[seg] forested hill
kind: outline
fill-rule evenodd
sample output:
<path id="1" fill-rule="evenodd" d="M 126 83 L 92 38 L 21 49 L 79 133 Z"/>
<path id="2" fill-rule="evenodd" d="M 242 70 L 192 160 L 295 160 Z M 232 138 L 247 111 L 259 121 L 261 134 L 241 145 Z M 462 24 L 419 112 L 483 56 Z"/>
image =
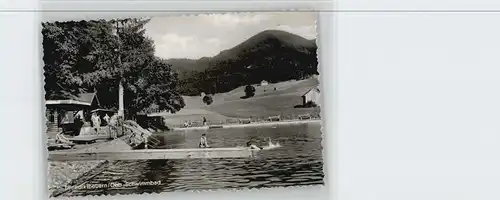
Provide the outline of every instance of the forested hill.
<path id="1" fill-rule="evenodd" d="M 205 57 L 197 60 L 183 59 L 170 59 L 166 61 L 172 65 L 172 70 L 179 74 L 180 82 L 178 85 L 180 92 L 185 95 L 198 95 L 202 92 L 209 93 L 219 93 L 226 92 L 243 85 L 259 83 L 263 80 L 270 82 L 279 82 L 294 79 L 302 79 L 318 73 L 317 66 L 318 65 L 316 52 L 317 48 L 315 40 L 308 40 L 302 37 L 284 31 L 272 30 L 267 30 L 257 34 L 231 49 L 225 50 L 213 57 Z"/>

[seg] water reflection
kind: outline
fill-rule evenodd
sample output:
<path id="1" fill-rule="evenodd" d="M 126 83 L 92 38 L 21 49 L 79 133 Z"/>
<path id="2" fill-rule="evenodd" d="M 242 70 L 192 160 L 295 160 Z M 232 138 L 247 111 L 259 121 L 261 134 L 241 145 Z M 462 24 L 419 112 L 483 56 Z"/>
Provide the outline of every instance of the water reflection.
<path id="1" fill-rule="evenodd" d="M 323 184 L 323 165 L 320 128 L 320 124 L 304 124 L 302 125 L 284 125 L 276 127 L 261 127 L 225 129 L 218 129 L 189 131 L 167 132 L 155 135 L 161 141 L 160 148 L 197 148 L 201 133 L 206 133 L 209 144 L 214 147 L 229 147 L 242 146 L 251 139 L 260 146 L 267 146 L 268 138 L 272 138 L 273 142 L 279 142 L 282 147 L 259 152 L 258 156 L 254 158 L 222 159 L 158 160 L 136 161 L 119 161 L 107 165 L 104 170 L 89 181 L 89 183 L 103 183 L 113 181 L 123 182 L 161 181 L 161 185 L 101 189 L 97 190 L 72 190 L 64 196 L 84 195 L 113 194 L 198 190 L 233 188 L 253 188 L 304 185 Z"/>

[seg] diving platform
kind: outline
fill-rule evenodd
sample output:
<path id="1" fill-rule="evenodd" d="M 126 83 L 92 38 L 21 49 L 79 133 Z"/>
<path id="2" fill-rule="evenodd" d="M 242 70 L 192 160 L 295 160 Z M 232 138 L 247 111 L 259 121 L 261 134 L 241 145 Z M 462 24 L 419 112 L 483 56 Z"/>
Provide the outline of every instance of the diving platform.
<path id="1" fill-rule="evenodd" d="M 78 136 L 68 139 L 71 141 L 75 143 L 81 144 L 82 143 L 86 144 L 95 143 L 99 138 L 96 136 L 90 135 L 86 135 L 88 136 Z"/>
<path id="2" fill-rule="evenodd" d="M 251 157 L 253 156 L 252 151 L 248 148 L 204 148 L 200 149 L 152 149 L 130 150 L 103 152 L 50 152 L 48 156 L 48 161 L 74 161 L 97 160 L 151 160 L 174 159 L 202 159 L 225 158 L 234 158 Z"/>

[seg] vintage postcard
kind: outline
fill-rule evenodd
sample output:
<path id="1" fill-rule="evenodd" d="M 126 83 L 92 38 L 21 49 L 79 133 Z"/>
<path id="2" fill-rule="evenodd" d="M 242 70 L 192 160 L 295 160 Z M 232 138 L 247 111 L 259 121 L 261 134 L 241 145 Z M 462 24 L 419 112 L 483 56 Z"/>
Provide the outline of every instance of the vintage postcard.
<path id="1" fill-rule="evenodd" d="M 324 184 L 322 135 L 321 130 L 318 54 L 316 23 L 317 14 L 306 12 L 266 12 L 262 13 L 228 13 L 105 19 L 81 21 L 47 21 L 42 23 L 44 73 L 48 160 L 47 187 L 51 198 L 79 196 L 157 193 L 177 191 L 193 191 L 235 189 L 252 189 L 295 186 L 312 186 Z"/>

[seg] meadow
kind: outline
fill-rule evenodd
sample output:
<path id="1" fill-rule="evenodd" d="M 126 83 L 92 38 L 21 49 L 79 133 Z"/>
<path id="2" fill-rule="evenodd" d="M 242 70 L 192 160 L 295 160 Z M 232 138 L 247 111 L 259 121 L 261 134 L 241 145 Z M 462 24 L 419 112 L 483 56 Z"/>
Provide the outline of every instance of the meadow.
<path id="1" fill-rule="evenodd" d="M 264 119 L 273 116 L 280 116 L 288 118 L 297 118 L 298 115 L 308 114 L 315 115 L 319 115 L 320 107 L 310 108 L 298 108 L 297 106 L 302 104 L 302 100 L 301 96 L 310 89 L 319 85 L 318 79 L 314 78 L 296 81 L 295 80 L 276 83 L 271 83 L 267 85 L 254 85 L 256 91 L 255 96 L 245 99 L 240 98 L 245 95 L 243 86 L 226 93 L 214 94 L 212 105 L 206 105 L 202 100 L 202 96 L 183 96 L 186 106 L 178 112 L 174 114 L 166 113 L 161 113 L 153 114 L 164 116 L 167 125 L 179 125 L 183 123 L 187 120 L 200 123 L 204 116 L 210 124 L 216 124 L 223 123 L 228 120 L 247 119 Z"/>

